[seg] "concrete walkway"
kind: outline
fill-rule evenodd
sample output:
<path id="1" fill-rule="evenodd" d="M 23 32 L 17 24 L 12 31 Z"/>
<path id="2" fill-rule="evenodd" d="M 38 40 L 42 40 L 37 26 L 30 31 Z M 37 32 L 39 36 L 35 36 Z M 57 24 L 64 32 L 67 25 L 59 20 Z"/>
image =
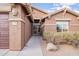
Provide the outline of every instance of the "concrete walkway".
<path id="1" fill-rule="evenodd" d="M 9 49 L 0 49 L 0 55 L 3 56 L 42 56 L 42 52 L 41 48 L 40 43 L 42 39 L 40 36 L 32 36 L 29 41 L 23 49 L 22 51 L 9 51 Z"/>
<path id="2" fill-rule="evenodd" d="M 31 56 L 42 56 L 42 52 L 40 44 L 40 42 L 42 38 L 39 36 L 33 36 L 28 43 L 20 53 L 19 55 L 23 55 L 24 57 L 24 55 Z"/>

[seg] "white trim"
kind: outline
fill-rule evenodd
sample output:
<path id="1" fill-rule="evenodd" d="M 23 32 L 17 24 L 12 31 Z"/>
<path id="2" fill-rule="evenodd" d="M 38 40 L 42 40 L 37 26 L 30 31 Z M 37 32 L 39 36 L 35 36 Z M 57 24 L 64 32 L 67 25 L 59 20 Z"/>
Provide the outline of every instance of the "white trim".
<path id="1" fill-rule="evenodd" d="M 24 20 L 21 18 L 11 18 L 7 20 L 12 21 L 16 21 L 16 22 L 20 21 L 24 23 L 26 23 L 25 20 Z"/>
<path id="2" fill-rule="evenodd" d="M 57 22 L 58 21 L 68 21 L 72 19 L 67 18 L 55 18 Z"/>

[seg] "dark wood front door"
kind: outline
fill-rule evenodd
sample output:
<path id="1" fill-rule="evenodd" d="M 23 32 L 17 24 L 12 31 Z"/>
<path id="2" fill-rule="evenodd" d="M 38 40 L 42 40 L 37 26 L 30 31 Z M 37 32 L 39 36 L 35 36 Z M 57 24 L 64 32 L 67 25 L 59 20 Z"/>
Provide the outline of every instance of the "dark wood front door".
<path id="1" fill-rule="evenodd" d="M 8 17 L 8 13 L 0 13 L 0 49 L 3 48 L 1 49 L 9 48 L 9 24 Z"/>

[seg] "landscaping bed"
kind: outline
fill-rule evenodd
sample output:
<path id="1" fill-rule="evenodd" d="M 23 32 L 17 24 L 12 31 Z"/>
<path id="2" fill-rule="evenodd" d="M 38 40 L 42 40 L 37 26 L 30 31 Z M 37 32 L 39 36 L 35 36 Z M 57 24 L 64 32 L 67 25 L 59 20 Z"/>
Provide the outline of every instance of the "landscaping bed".
<path id="1" fill-rule="evenodd" d="M 47 45 L 46 41 L 42 40 L 41 44 L 41 48 L 42 50 L 43 56 L 79 56 L 79 48 L 74 48 L 72 45 L 64 44 L 59 45 L 59 49 L 56 51 L 50 51 L 46 50 Z"/>
<path id="2" fill-rule="evenodd" d="M 47 43 L 47 49 L 50 50 L 52 49 L 53 50 L 54 49 L 53 46 L 56 48 L 57 47 L 59 48 L 55 50 L 58 50 L 60 48 L 58 47 L 58 45 L 63 45 L 64 44 L 72 45 L 74 48 L 78 48 L 79 47 L 79 32 L 45 32 L 43 33 L 43 38 L 46 42 Z M 48 49 L 48 46 L 50 46 L 49 49 Z M 56 45 L 54 46 L 54 45 Z M 57 46 L 55 47 L 55 46 Z M 50 45 L 49 44 L 50 44 Z M 50 46 L 51 45 L 51 46 Z"/>

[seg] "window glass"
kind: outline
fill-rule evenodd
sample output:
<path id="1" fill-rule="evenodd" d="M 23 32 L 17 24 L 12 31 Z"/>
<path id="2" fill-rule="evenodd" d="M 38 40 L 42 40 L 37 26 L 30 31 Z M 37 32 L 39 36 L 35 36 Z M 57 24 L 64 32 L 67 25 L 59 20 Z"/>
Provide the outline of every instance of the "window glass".
<path id="1" fill-rule="evenodd" d="M 69 23 L 68 21 L 58 21 L 56 22 L 57 32 L 68 31 L 69 25 L 68 27 Z"/>

